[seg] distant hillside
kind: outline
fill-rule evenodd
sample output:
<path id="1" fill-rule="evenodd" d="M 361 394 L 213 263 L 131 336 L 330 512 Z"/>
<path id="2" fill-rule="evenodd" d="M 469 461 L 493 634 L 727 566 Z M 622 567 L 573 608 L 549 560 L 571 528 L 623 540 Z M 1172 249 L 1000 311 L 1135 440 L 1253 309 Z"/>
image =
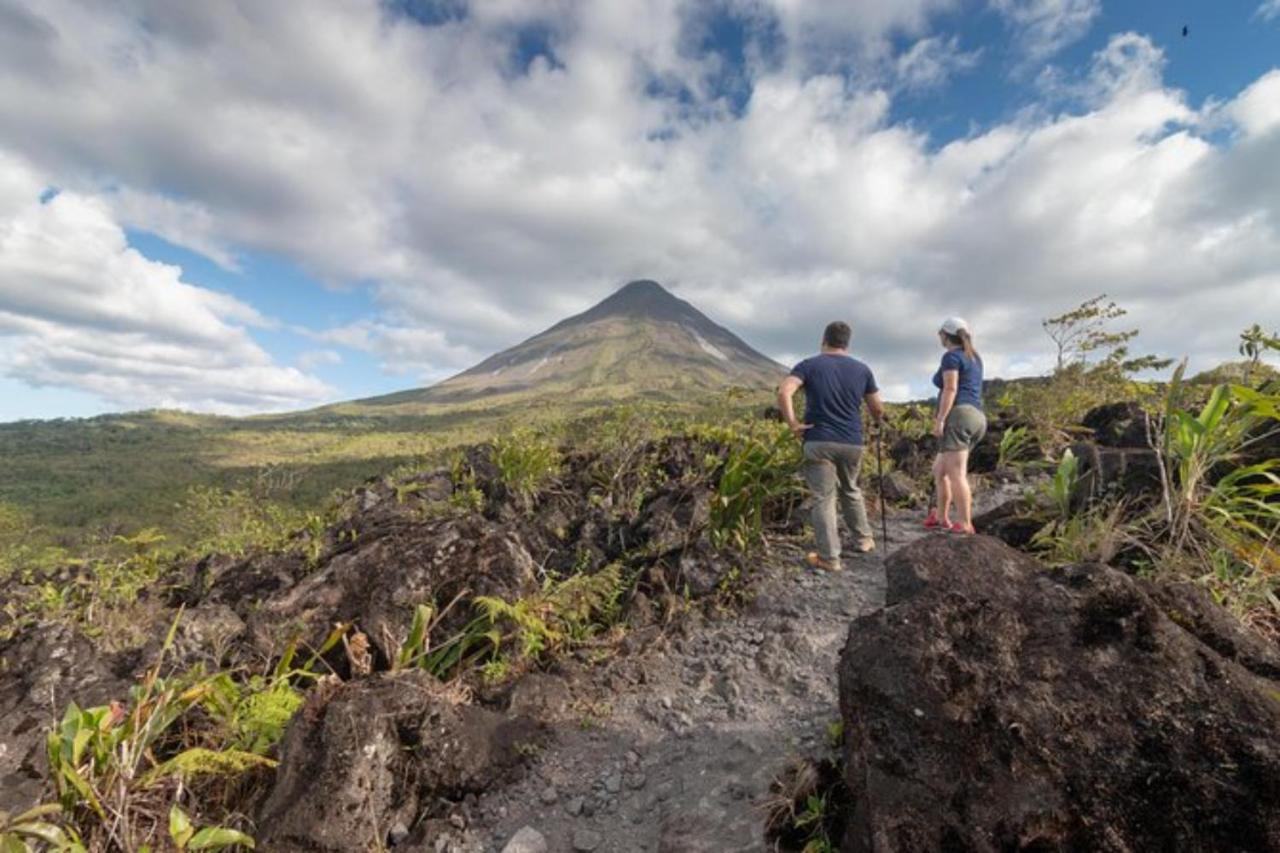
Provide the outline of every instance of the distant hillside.
<path id="1" fill-rule="evenodd" d="M 241 490 L 262 506 L 277 504 L 299 510 L 318 507 L 331 492 L 454 446 L 486 440 L 520 426 L 545 424 L 621 401 L 651 399 L 668 412 L 763 408 L 784 369 L 652 281 L 632 282 L 602 302 L 436 386 L 293 413 L 234 418 L 156 411 L 76 419 L 0 424 L 0 518 L 17 517 L 30 535 L 70 545 L 155 524 L 169 529 L 182 523 L 193 486 Z M 742 387 L 754 392 L 728 401 L 725 390 Z"/>
<path id="2" fill-rule="evenodd" d="M 473 367 L 433 387 L 356 401 L 354 406 L 390 406 L 415 403 L 460 403 L 514 395 L 538 396 L 571 391 L 578 395 L 607 398 L 635 395 L 681 396 L 690 392 L 722 390 L 734 386 L 770 390 L 785 373 L 785 369 L 654 281 L 644 280 L 629 283 L 587 311 L 564 320 L 516 346 L 488 358 Z"/>
<path id="3" fill-rule="evenodd" d="M 1191 378 L 1191 382 L 1197 384 L 1242 383 L 1250 363 L 1246 361 L 1225 362 L 1211 369 L 1200 373 Z M 1265 362 L 1261 362 L 1254 367 L 1249 381 L 1254 385 L 1266 381 L 1270 381 L 1280 378 L 1280 371 Z"/>

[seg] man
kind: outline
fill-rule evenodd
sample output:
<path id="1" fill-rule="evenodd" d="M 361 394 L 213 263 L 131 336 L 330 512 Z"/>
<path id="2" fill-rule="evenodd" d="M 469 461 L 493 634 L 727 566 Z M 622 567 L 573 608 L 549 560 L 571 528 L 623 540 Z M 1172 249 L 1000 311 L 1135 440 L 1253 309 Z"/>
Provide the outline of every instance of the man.
<path id="1" fill-rule="evenodd" d="M 885 411 L 871 369 L 847 353 L 852 333 L 848 324 L 838 321 L 830 323 L 824 331 L 820 354 L 798 363 L 778 389 L 778 405 L 793 433 L 804 442 L 805 478 L 813 495 L 812 522 L 816 535 L 818 551 L 806 557 L 812 567 L 834 571 L 840 570 L 841 545 L 837 525 L 836 504 L 837 496 L 845 522 L 856 541 L 859 554 L 873 551 L 875 544 L 857 479 L 863 450 L 861 406 L 864 401 L 877 421 L 882 420 Z M 800 387 L 806 392 L 805 423 L 797 421 L 792 398 Z"/>

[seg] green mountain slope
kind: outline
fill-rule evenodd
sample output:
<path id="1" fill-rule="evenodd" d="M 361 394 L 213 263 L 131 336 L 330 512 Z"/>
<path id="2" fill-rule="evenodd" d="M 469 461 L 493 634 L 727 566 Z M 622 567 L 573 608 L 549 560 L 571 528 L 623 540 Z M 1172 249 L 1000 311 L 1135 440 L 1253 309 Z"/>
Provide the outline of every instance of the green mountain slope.
<path id="1" fill-rule="evenodd" d="M 563 321 L 516 346 L 488 358 L 473 367 L 433 387 L 357 401 L 354 405 L 381 406 L 411 403 L 458 403 L 516 395 L 573 392 L 582 396 L 607 399 L 635 395 L 681 395 L 736 386 L 769 389 L 786 373 L 783 367 L 750 347 L 744 341 L 653 281 L 633 281 L 587 311 Z"/>
<path id="2" fill-rule="evenodd" d="M 481 441 L 516 427 L 559 420 L 584 410 L 628 400 L 662 401 L 677 408 L 724 406 L 724 391 L 734 387 L 751 391 L 738 404 L 762 404 L 785 370 L 653 282 L 634 282 L 583 314 L 572 317 L 436 386 L 292 413 L 232 418 L 163 411 L 140 412 L 91 418 L 0 424 L 0 529 L 5 517 L 16 518 L 14 537 L 36 536 L 70 544 L 149 526 L 180 527 L 196 486 L 237 491 L 256 501 L 303 509 L 319 505 L 332 492 L 457 445 Z"/>

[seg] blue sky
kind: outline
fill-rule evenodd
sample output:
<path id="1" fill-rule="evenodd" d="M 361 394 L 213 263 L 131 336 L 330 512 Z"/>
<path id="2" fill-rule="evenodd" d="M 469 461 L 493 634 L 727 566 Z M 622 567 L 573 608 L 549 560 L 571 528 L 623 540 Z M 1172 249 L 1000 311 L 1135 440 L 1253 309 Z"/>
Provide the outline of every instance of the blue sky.
<path id="1" fill-rule="evenodd" d="M 997 372 L 1013 376 L 1045 369 L 1049 355 L 1038 321 L 1105 290 L 1130 310 L 1144 347 L 1204 367 L 1234 355 L 1236 333 L 1252 321 L 1280 326 L 1280 181 L 1267 166 L 1280 161 L 1280 2 L 1109 2 L 1105 0 L 866 0 L 855 5 L 804 0 L 647 0 L 626 4 L 444 0 L 314 4 L 301 16 L 273 4 L 136 4 L 126 7 L 0 0 L 0 420 L 73 416 L 159 406 L 232 413 L 295 409 L 435 382 L 593 302 L 631 278 L 654 277 L 782 362 L 804 355 L 825 320 L 845 316 L 892 396 L 920 394 L 929 376 L 936 318 L 961 312 L 971 319 Z"/>

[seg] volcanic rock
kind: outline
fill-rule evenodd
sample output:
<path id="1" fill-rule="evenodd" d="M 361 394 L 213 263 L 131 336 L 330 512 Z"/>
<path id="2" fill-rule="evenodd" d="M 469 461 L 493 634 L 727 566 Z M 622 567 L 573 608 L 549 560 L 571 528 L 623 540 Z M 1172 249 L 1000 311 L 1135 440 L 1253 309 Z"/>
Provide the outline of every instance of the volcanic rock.
<path id="1" fill-rule="evenodd" d="M 45 741 L 49 723 L 73 698 L 82 708 L 103 705 L 114 699 L 126 700 L 130 681 L 127 665 L 113 666 L 114 660 L 73 629 L 56 623 L 46 623 L 0 646 L 0 810 L 18 814 L 37 803 L 43 790 L 47 771 Z"/>
<path id="2" fill-rule="evenodd" d="M 1050 570 L 994 539 L 981 537 L 928 537 L 902 549 L 888 560 L 886 607 L 853 622 L 839 667 L 840 701 L 846 739 L 844 776 L 854 804 L 842 849 L 854 851 L 976 850 L 1280 850 L 1280 684 L 1251 672 L 1215 633 L 1229 628 L 1190 630 L 1167 614 L 1146 583 L 1096 563 Z"/>
<path id="3" fill-rule="evenodd" d="M 1079 508 L 1106 498 L 1122 498 L 1132 503 L 1154 500 L 1161 492 L 1160 462 L 1154 450 L 1137 448 L 1131 449 L 1109 448 L 1090 443 L 1077 443 L 1070 448 L 1078 460 L 1077 478 L 1072 491 L 1072 504 Z"/>
<path id="4" fill-rule="evenodd" d="M 1080 420 L 1083 426 L 1093 431 L 1093 439 L 1098 445 L 1111 448 L 1149 448 L 1147 415 L 1140 405 L 1135 402 L 1130 401 L 1102 405 L 1091 410 Z"/>
<path id="5" fill-rule="evenodd" d="M 275 851 L 338 851 L 382 848 L 382 833 L 400 821 L 408 825 L 421 813 L 428 813 L 441 799 L 454 800 L 486 790 L 519 762 L 522 749 L 536 740 L 536 727 L 524 718 L 510 719 L 482 708 L 454 703 L 434 678 L 415 670 L 342 684 L 326 696 L 322 690 L 312 694 L 292 720 L 281 747 L 280 765 L 274 786 L 259 811 L 259 846 Z"/>

